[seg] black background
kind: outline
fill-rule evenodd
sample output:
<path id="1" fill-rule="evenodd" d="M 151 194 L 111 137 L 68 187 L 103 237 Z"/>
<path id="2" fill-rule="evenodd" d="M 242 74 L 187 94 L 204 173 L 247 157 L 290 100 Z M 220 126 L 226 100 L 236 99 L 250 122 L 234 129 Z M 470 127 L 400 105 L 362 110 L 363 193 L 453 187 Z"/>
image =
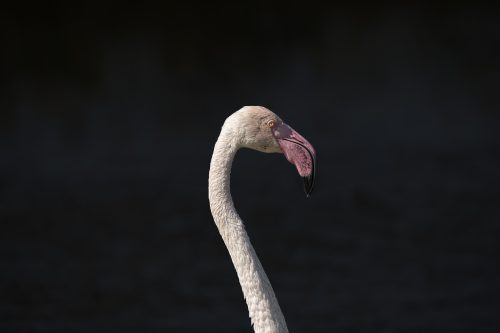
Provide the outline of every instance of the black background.
<path id="1" fill-rule="evenodd" d="M 327 5 L 301 1 L 278 3 L 259 1 L 247 3 L 127 3 L 103 1 L 78 5 L 48 2 L 1 5 L 0 222 L 0 332 L 249 332 L 250 324 L 235 272 L 210 215 L 207 198 L 207 175 L 212 148 L 225 117 L 245 105 L 263 105 L 272 109 L 313 144 L 318 152 L 317 188 L 310 199 L 305 199 L 300 178 L 283 156 L 240 151 L 233 166 L 232 189 L 235 203 L 276 292 L 291 332 L 497 332 L 500 328 L 500 199 L 499 6 L 482 6 L 474 2 Z"/>

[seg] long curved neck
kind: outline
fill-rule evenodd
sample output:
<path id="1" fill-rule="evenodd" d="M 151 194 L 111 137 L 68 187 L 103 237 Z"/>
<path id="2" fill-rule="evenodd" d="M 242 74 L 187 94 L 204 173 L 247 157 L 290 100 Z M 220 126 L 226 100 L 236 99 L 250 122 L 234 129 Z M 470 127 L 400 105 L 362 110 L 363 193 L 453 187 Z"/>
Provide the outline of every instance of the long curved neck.
<path id="1" fill-rule="evenodd" d="M 248 308 L 252 324 L 256 333 L 288 333 L 286 323 L 271 285 L 251 244 L 243 223 L 235 209 L 230 192 L 230 173 L 233 160 L 239 146 L 234 138 L 230 129 L 223 127 L 214 149 L 210 166 L 209 179 L 209 194 L 210 208 L 215 222 L 232 259 Z"/>

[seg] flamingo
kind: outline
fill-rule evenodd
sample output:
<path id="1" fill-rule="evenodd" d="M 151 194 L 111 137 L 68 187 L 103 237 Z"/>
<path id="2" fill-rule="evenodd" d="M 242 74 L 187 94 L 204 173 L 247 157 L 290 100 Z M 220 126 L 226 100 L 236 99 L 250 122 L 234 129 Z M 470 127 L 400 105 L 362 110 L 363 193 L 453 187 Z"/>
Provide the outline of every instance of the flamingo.
<path id="1" fill-rule="evenodd" d="M 241 148 L 248 148 L 267 153 L 283 153 L 289 162 L 294 164 L 299 174 L 304 180 L 304 188 L 308 198 L 313 188 L 315 169 L 315 151 L 312 145 L 303 137 L 285 123 L 275 114 L 266 108 L 259 106 L 245 106 L 228 117 L 225 121 L 215 145 L 210 165 L 209 178 L 209 199 L 211 212 L 216 225 L 230 255 L 240 283 L 255 333 L 287 333 L 288 329 L 283 315 L 272 287 L 245 230 L 244 224 L 234 206 L 230 191 L 230 173 L 233 160 L 237 151 Z"/>

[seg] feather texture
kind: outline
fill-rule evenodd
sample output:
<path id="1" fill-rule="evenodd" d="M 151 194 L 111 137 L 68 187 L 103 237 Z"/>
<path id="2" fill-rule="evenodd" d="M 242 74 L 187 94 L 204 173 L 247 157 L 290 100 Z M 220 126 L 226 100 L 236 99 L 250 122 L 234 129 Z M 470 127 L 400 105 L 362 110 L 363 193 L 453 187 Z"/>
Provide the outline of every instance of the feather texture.
<path id="1" fill-rule="evenodd" d="M 267 276 L 256 254 L 247 234 L 243 223 L 234 206 L 230 191 L 230 176 L 232 163 L 236 153 L 245 140 L 245 133 L 249 133 L 245 121 L 246 117 L 239 117 L 233 115 L 226 120 L 216 143 L 211 161 L 209 175 L 209 194 L 210 208 L 216 225 L 228 250 L 237 274 L 249 312 L 250 319 L 256 333 L 284 333 L 288 332 L 287 326 L 274 292 Z M 267 115 L 270 110 L 264 109 Z"/>

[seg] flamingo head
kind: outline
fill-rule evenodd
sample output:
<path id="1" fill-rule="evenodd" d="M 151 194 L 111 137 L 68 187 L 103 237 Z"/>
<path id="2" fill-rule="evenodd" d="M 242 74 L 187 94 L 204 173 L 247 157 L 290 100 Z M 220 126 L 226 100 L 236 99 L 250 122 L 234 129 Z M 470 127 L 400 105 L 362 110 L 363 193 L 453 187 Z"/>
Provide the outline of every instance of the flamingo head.
<path id="1" fill-rule="evenodd" d="M 259 106 L 245 106 L 228 118 L 228 122 L 236 122 L 232 128 L 236 128 L 241 146 L 263 152 L 270 153 L 283 153 L 289 162 L 294 164 L 299 174 L 304 179 L 304 188 L 308 198 L 313 189 L 315 172 L 316 152 L 312 145 L 302 136 L 292 128 L 281 120 L 276 114 L 266 108 Z"/>

